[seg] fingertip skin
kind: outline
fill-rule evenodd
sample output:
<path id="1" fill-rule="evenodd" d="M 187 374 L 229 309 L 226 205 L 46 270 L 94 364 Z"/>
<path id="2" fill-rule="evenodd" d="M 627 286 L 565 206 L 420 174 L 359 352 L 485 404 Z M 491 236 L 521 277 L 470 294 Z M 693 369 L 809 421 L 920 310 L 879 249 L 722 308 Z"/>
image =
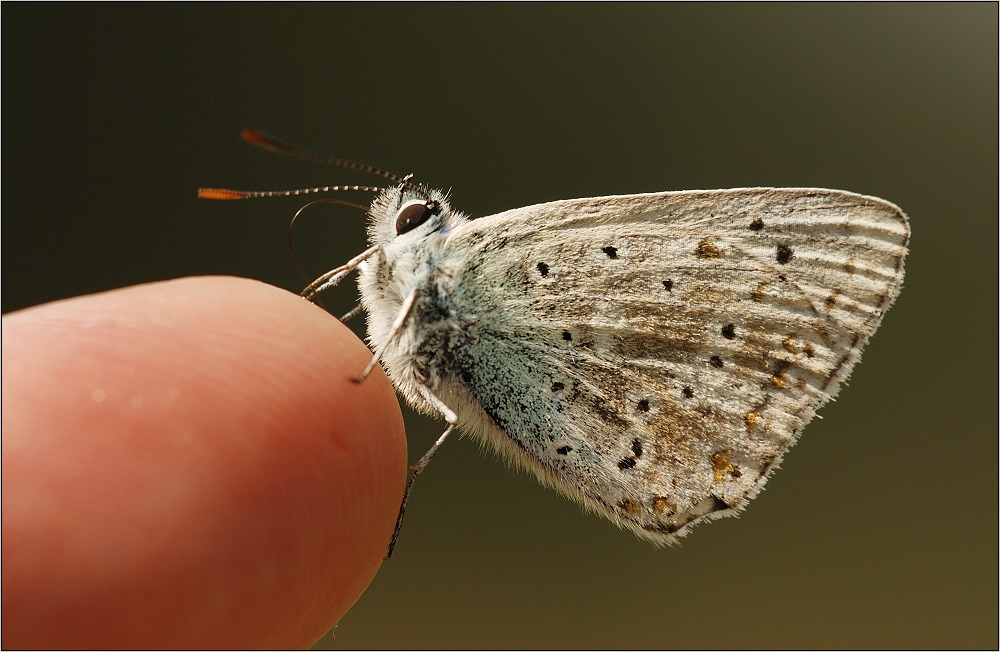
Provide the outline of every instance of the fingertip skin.
<path id="1" fill-rule="evenodd" d="M 245 278 L 183 278 L 48 304 L 3 316 L 3 648 L 285 648 L 311 646 L 354 603 L 377 571 L 394 524 L 405 477 L 406 446 L 399 406 L 392 387 L 379 368 L 362 384 L 352 380 L 370 360 L 371 352 L 342 323 L 293 294 Z"/>

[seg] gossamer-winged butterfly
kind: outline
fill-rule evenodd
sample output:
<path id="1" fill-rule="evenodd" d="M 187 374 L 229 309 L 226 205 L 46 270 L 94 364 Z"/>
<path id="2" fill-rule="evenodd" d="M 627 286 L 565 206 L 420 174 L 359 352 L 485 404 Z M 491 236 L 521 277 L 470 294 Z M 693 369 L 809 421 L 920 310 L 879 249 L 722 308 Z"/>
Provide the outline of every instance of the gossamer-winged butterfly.
<path id="1" fill-rule="evenodd" d="M 543 203 L 472 220 L 452 209 L 445 194 L 364 164 L 314 154 L 249 130 L 243 138 L 266 149 L 381 175 L 395 184 L 380 190 L 369 210 L 369 249 L 313 283 L 303 294 L 310 299 L 358 268 L 361 303 L 368 316 L 368 338 L 376 353 L 361 381 L 379 361 L 400 393 L 419 411 L 444 417 L 447 430 L 413 468 L 387 555 L 391 553 L 413 481 L 449 434 L 458 426 L 583 506 L 657 544 L 670 543 L 696 523 L 738 513 L 755 496 L 818 409 L 835 395 L 900 290 L 909 234 L 908 218 L 890 202 L 845 191 L 810 188 L 752 188 L 596 197 Z M 202 197 L 225 199 L 296 194 L 346 188 L 342 186 L 272 193 L 203 189 Z"/>

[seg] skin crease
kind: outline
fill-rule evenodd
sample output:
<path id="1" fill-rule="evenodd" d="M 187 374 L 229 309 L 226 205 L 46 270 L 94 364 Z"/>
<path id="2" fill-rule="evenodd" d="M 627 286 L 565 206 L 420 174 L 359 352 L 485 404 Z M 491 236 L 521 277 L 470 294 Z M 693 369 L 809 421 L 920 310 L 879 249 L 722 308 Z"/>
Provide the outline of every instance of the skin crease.
<path id="1" fill-rule="evenodd" d="M 232 278 L 189 278 L 134 287 L 40 306 L 3 316 L 2 455 L 2 647 L 7 648 L 295 648 L 311 646 L 355 603 L 378 569 L 393 527 L 406 475 L 406 440 L 393 388 L 378 367 L 362 385 L 353 382 L 372 354 L 344 325 L 299 297 L 257 282 Z"/>

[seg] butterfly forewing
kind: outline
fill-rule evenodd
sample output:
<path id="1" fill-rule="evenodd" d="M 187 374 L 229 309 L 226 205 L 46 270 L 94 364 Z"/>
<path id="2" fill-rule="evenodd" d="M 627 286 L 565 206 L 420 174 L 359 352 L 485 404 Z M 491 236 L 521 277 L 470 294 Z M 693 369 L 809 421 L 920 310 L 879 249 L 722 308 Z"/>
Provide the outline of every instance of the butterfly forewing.
<path id="1" fill-rule="evenodd" d="M 519 209 L 470 222 L 449 237 L 447 246 L 464 253 L 452 304 L 472 307 L 454 368 L 463 370 L 463 383 L 500 433 L 486 438 L 548 483 L 649 539 L 666 542 L 697 518 L 735 513 L 755 494 L 818 408 L 834 395 L 900 289 L 908 234 L 907 221 L 897 207 L 881 200 L 839 191 L 804 189 L 749 189 L 718 191 L 694 191 L 562 201 Z"/>

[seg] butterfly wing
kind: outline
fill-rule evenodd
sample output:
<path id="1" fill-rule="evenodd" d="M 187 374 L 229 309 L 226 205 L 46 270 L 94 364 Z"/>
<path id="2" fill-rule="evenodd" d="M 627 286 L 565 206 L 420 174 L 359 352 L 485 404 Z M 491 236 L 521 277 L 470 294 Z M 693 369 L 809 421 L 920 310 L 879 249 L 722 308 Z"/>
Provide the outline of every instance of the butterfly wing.
<path id="1" fill-rule="evenodd" d="M 464 307 L 466 327 L 451 352 L 463 386 L 487 418 L 480 434 L 548 483 L 645 538 L 664 543 L 696 520 L 735 513 L 757 492 L 819 407 L 835 395 L 900 289 L 909 231 L 903 212 L 883 200 L 829 189 L 759 189 L 692 191 L 560 201 L 515 210 L 473 221 L 449 236 L 447 247 L 467 252 L 452 305 Z"/>

